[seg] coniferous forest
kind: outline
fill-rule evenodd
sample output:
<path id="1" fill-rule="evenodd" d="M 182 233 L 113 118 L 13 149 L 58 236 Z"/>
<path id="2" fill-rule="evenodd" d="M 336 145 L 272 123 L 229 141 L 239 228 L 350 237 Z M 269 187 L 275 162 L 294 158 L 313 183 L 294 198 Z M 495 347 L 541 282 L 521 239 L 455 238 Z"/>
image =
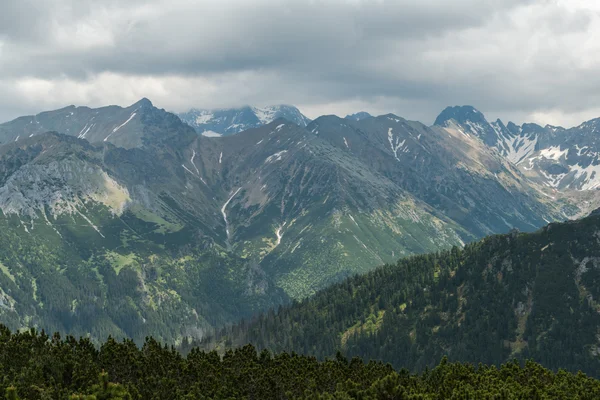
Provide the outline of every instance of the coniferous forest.
<path id="1" fill-rule="evenodd" d="M 388 364 L 373 361 L 366 363 L 357 358 L 349 360 L 340 354 L 321 362 L 314 357 L 285 352 L 273 355 L 265 350 L 259 352 L 250 345 L 227 351 L 221 356 L 215 352 L 204 352 L 194 348 L 185 356 L 173 348 L 166 347 L 149 337 L 140 349 L 130 340 L 119 342 L 110 338 L 98 348 L 87 339 L 62 338 L 57 334 L 51 337 L 33 330 L 14 334 L 4 327 L 0 327 L 0 388 L 9 399 L 294 399 L 595 399 L 600 397 L 600 382 L 581 373 L 573 374 L 561 370 L 555 373 L 531 361 L 521 364 L 516 361 L 507 363 L 498 368 L 481 365 L 451 363 L 444 357 L 436 367 L 415 375 L 405 369 L 395 370 Z"/>

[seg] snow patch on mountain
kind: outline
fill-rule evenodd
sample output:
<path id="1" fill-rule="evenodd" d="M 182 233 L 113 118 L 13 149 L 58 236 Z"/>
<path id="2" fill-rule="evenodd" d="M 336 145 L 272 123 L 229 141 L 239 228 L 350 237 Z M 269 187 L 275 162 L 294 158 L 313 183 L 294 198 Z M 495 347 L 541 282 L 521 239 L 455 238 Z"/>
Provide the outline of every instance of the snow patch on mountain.
<path id="1" fill-rule="evenodd" d="M 264 108 L 252 107 L 252 109 L 257 117 L 261 123 L 262 124 L 267 124 L 273 121 L 275 115 L 277 111 L 277 107 L 266 107 Z"/>
<path id="2" fill-rule="evenodd" d="M 202 132 L 202 136 L 209 137 L 222 137 L 223 135 L 219 133 L 212 131 L 209 130 Z"/>
<path id="3" fill-rule="evenodd" d="M 86 135 L 95 125 L 96 124 L 89 124 L 88 122 L 80 132 L 77 138 L 84 139 Z"/>
<path id="4" fill-rule="evenodd" d="M 190 161 L 193 166 L 195 169 L 198 175 L 199 174 L 200 174 L 198 169 L 194 162 L 194 161 L 196 154 L 195 150 L 194 149 L 190 160 Z"/>
<path id="5" fill-rule="evenodd" d="M 227 245 L 229 249 L 231 248 L 230 241 L 230 240 L 231 234 L 230 236 L 229 222 L 227 218 L 227 214 L 226 211 L 227 207 L 233 198 L 238 194 L 241 189 L 241 187 L 239 187 L 229 198 L 223 205 L 221 209 L 221 211 L 226 227 L 226 229 Z"/>
<path id="6" fill-rule="evenodd" d="M 120 130 L 120 129 L 126 125 L 135 117 L 136 113 L 137 112 L 133 112 L 127 120 L 120 125 L 114 128 L 110 134 L 106 137 L 104 139 L 105 142 L 115 133 Z"/>
<path id="7" fill-rule="evenodd" d="M 581 182 L 581 186 L 579 190 L 590 190 L 597 189 L 600 185 L 600 164 L 596 165 L 591 164 L 586 167 L 582 167 L 577 164 L 571 167 L 571 169 L 574 173 L 574 179 Z"/>
<path id="8" fill-rule="evenodd" d="M 388 140 L 390 144 L 390 146 L 396 160 L 400 161 L 399 157 L 398 156 L 398 152 L 404 145 L 406 141 L 406 139 L 405 139 L 401 141 L 399 137 L 394 138 L 394 136 L 392 132 L 393 128 L 389 127 L 391 128 L 388 128 Z"/>
<path id="9" fill-rule="evenodd" d="M 276 153 L 266 158 L 265 163 L 270 163 L 276 161 L 281 161 L 283 154 L 287 153 L 287 150 L 283 150 L 281 151 Z"/>
<path id="10" fill-rule="evenodd" d="M 513 163 L 517 165 L 523 161 L 529 156 L 535 152 L 535 148 L 538 140 L 537 136 L 532 137 L 534 138 L 516 136 L 511 138 L 502 136 L 505 145 L 504 147 L 505 151 L 504 154 L 507 159 Z"/>
<path id="11" fill-rule="evenodd" d="M 200 111 L 199 115 L 196 116 L 195 120 L 196 124 L 204 124 L 208 122 L 212 119 L 214 118 L 214 114 L 212 112 L 208 111 Z"/>

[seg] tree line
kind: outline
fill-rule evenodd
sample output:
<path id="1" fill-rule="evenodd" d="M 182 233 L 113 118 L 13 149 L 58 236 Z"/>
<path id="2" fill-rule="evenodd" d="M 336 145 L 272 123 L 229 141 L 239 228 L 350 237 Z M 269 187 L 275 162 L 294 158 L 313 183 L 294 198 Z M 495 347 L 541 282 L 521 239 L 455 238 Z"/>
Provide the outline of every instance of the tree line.
<path id="1" fill-rule="evenodd" d="M 450 362 L 443 357 L 438 365 L 419 374 L 412 374 L 407 369 L 394 370 L 391 365 L 373 361 L 365 362 L 356 356 L 350 360 L 340 354 L 320 362 L 316 357 L 284 352 L 272 355 L 268 350 L 259 351 L 250 345 L 226 351 L 221 357 L 216 351 L 206 352 L 195 347 L 186 355 L 149 337 L 140 348 L 131 340 L 117 341 L 110 338 L 97 348 L 86 338 L 52 336 L 33 330 L 13 333 L 0 325 L 0 389 L 8 399 L 251 399 L 497 399 L 600 399 L 600 382 L 581 373 L 574 374 L 563 371 L 553 372 L 532 361 L 521 364 L 515 360 L 499 367 Z"/>

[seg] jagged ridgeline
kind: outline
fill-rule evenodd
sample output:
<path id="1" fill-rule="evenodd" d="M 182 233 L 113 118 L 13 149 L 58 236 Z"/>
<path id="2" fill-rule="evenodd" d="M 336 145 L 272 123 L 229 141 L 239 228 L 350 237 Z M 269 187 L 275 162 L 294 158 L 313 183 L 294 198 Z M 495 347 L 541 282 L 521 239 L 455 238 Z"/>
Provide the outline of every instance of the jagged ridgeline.
<path id="1" fill-rule="evenodd" d="M 568 129 L 558 126 L 547 125 L 543 127 L 534 123 L 527 123 L 519 125 L 510 122 L 505 125 L 500 119 L 489 123 L 481 112 L 470 106 L 447 107 L 436 119 L 435 125 L 443 127 L 449 132 L 454 132 L 469 138 L 474 138 L 500 153 L 525 175 L 530 181 L 538 183 L 549 196 L 573 198 L 580 204 L 591 203 L 594 210 L 598 205 L 597 189 L 600 185 L 600 144 L 597 133 L 600 128 L 600 118 L 590 120 Z"/>
<path id="2" fill-rule="evenodd" d="M 206 347 L 238 345 L 249 343 L 276 351 L 286 350 L 323 357 L 333 355 L 338 350 L 349 357 L 354 356 L 391 362 L 397 368 L 406 367 L 415 371 L 423 370 L 445 355 L 454 361 L 482 362 L 496 365 L 512 359 L 533 359 L 552 369 L 580 370 L 600 377 L 600 215 L 595 213 L 585 219 L 564 223 L 553 223 L 534 233 L 519 233 L 491 236 L 463 248 L 407 258 L 364 275 L 350 278 L 319 293 L 309 300 L 268 313 L 224 331 L 216 339 L 205 343 Z"/>
<path id="3" fill-rule="evenodd" d="M 433 369 L 422 374 L 414 375 L 405 370 L 396 371 L 388 364 L 373 362 L 366 363 L 357 358 L 349 360 L 340 355 L 323 362 L 313 357 L 284 353 L 273 355 L 266 351 L 258 353 L 254 347 L 248 346 L 224 354 L 222 358 L 215 352 L 205 353 L 194 349 L 186 357 L 149 337 L 140 349 L 131 341 L 118 342 L 110 339 L 97 348 L 87 339 L 51 337 L 34 332 L 12 334 L 0 325 L 0 393 L 6 393 L 7 399 L 50 399 L 61 398 L 82 399 L 300 399 L 585 399 L 597 399 L 600 395 L 600 381 L 588 377 L 583 374 L 572 374 L 562 371 L 554 373 L 533 362 L 524 363 L 512 362 L 499 368 L 466 364 L 450 363 L 445 358 Z"/>

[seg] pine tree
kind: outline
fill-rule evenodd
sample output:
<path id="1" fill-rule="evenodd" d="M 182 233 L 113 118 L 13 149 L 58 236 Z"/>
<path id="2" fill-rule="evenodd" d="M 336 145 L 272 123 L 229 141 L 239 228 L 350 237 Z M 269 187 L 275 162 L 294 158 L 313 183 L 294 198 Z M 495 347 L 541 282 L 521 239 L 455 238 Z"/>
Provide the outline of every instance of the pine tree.
<path id="1" fill-rule="evenodd" d="M 11 386 L 6 389 L 6 399 L 9 400 L 19 400 L 19 398 L 17 394 L 17 389 L 13 386 Z"/>
<path id="2" fill-rule="evenodd" d="M 102 371 L 99 376 L 99 383 L 92 386 L 91 390 L 92 394 L 90 395 L 80 395 L 76 394 L 71 396 L 71 400 L 130 400 L 133 398 L 126 389 L 122 385 L 109 382 L 108 373 Z"/>

